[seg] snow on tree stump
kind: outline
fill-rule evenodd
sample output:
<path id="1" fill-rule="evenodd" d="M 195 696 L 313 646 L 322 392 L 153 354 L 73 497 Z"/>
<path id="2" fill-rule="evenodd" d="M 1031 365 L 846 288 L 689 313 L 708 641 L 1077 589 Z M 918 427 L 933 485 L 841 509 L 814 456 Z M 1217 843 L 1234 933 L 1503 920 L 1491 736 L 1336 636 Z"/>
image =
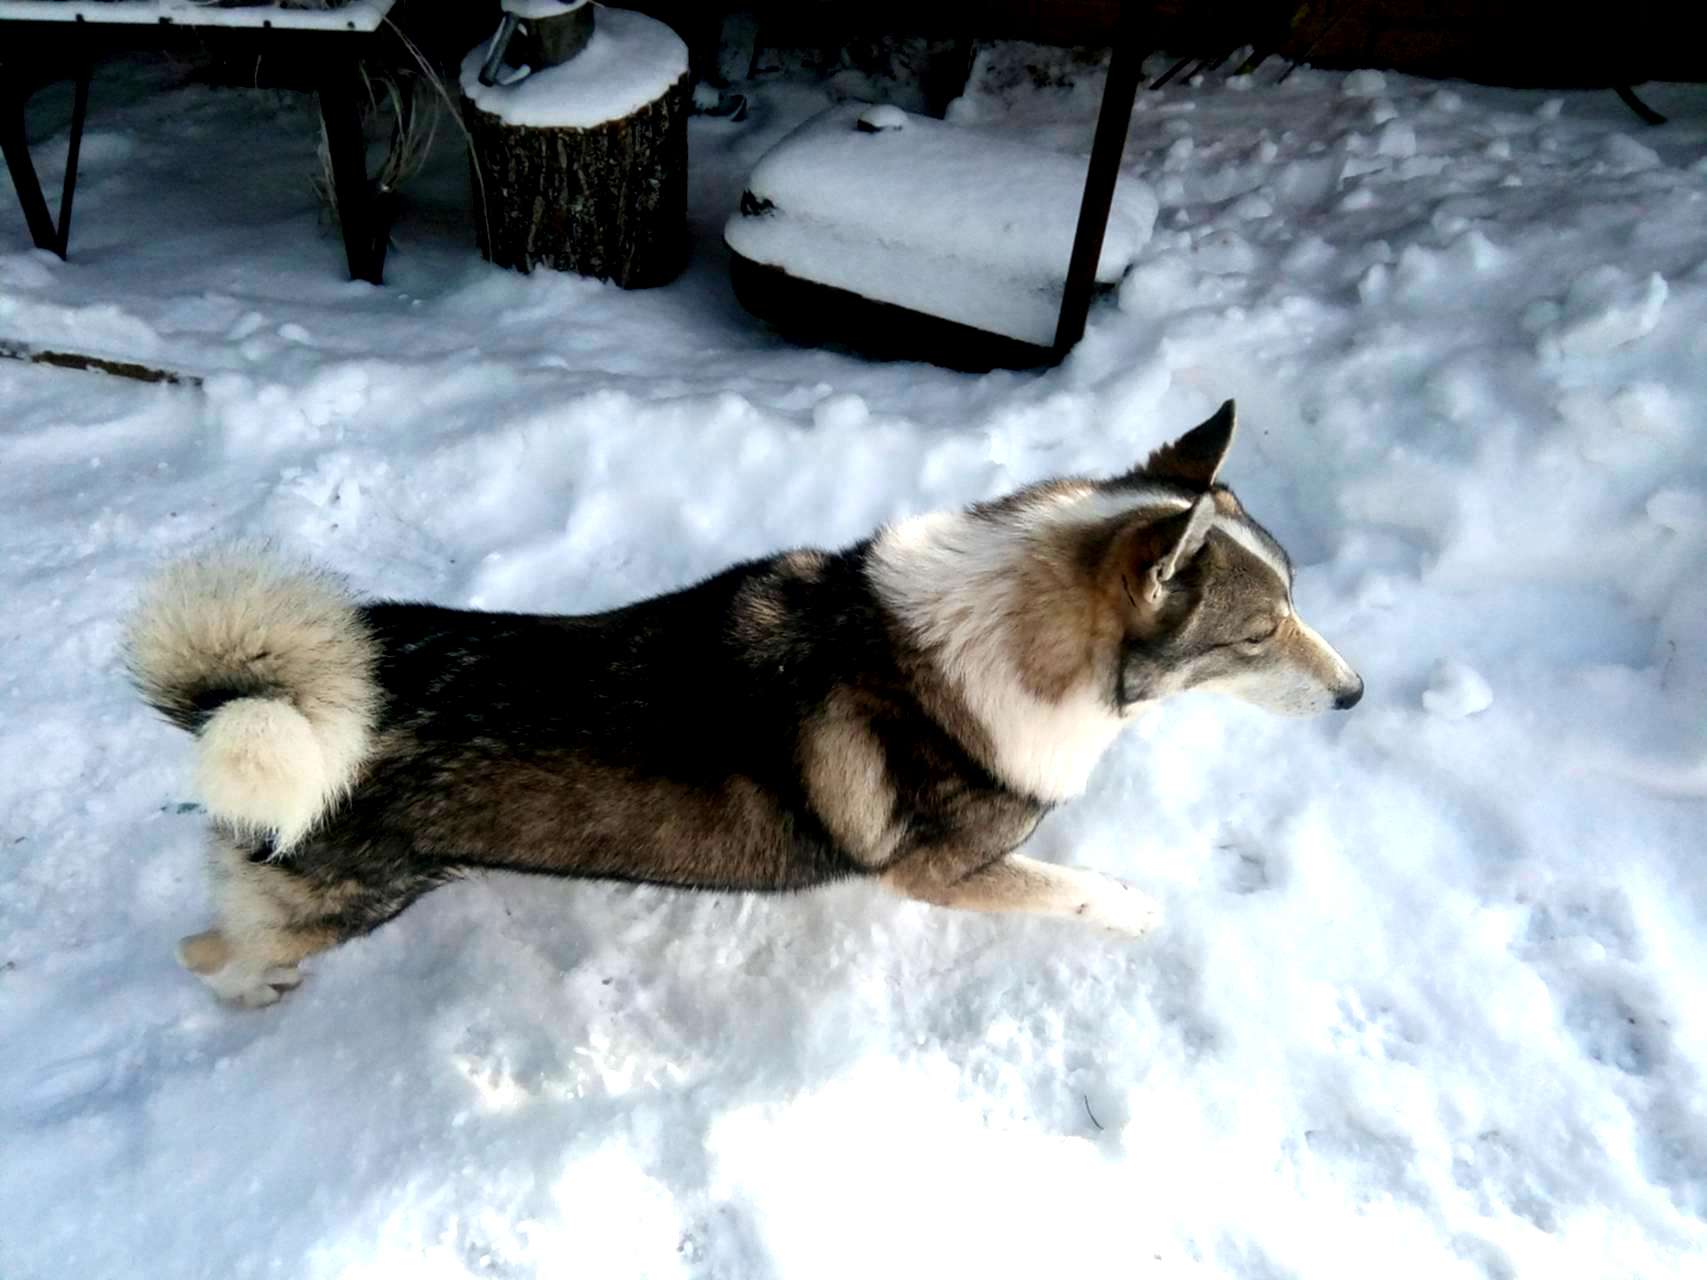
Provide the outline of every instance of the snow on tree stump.
<path id="1" fill-rule="evenodd" d="M 478 79 L 487 48 L 477 48 L 466 57 L 461 68 L 462 107 L 473 146 L 476 234 L 483 257 L 498 265 L 525 272 L 540 266 L 606 279 L 628 289 L 666 284 L 682 269 L 686 250 L 687 119 L 691 105 L 687 47 L 666 25 L 638 13 L 598 7 L 592 36 L 568 61 L 486 87 Z"/>

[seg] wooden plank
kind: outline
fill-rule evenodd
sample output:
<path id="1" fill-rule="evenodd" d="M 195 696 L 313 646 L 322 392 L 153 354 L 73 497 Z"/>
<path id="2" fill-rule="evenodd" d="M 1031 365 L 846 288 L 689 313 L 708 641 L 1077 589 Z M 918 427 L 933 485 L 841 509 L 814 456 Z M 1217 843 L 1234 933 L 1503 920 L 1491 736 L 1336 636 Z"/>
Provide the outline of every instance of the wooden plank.
<path id="1" fill-rule="evenodd" d="M 202 384 L 201 376 L 85 353 L 40 349 L 0 340 L 0 358 L 71 370 L 99 372 L 138 381 L 197 387 Z"/>

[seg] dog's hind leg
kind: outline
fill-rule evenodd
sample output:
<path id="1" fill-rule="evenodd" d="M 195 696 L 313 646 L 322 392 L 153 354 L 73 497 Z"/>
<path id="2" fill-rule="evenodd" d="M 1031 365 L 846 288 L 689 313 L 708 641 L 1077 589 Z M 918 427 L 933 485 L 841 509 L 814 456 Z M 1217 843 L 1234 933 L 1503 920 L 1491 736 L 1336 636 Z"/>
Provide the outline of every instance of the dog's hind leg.
<path id="1" fill-rule="evenodd" d="M 341 940 L 339 932 L 325 923 L 329 905 L 314 884 L 281 865 L 252 859 L 251 851 L 218 827 L 210 831 L 208 857 L 216 911 L 216 927 L 181 940 L 177 949 L 179 961 L 223 999 L 251 1007 L 269 1005 L 300 982 L 298 961 Z"/>
<path id="2" fill-rule="evenodd" d="M 354 879 L 300 870 L 289 861 L 269 862 L 216 826 L 210 834 L 209 859 L 217 917 L 214 928 L 183 939 L 176 950 L 181 963 L 223 999 L 250 1007 L 268 1006 L 302 981 L 297 963 L 308 956 L 367 931 L 399 911 L 434 882 L 421 882 L 394 886 L 382 894 Z"/>
<path id="3" fill-rule="evenodd" d="M 1013 853 L 966 869 L 965 861 L 937 850 L 922 850 L 903 859 L 882 874 L 883 882 L 898 893 L 937 905 L 993 913 L 1024 913 L 1074 920 L 1134 938 L 1148 933 L 1161 920 L 1158 904 L 1125 882 L 1098 872 L 1046 863 Z"/>

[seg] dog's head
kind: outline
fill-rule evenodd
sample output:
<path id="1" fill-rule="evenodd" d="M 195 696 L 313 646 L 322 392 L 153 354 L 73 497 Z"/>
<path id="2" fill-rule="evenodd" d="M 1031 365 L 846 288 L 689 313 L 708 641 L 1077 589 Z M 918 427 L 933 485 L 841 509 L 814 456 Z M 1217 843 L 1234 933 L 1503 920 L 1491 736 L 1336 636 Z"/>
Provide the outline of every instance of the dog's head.
<path id="1" fill-rule="evenodd" d="M 1122 522 L 1099 559 L 1104 595 L 1122 616 L 1125 639 L 1119 657 L 1117 698 L 1124 710 L 1194 687 L 1222 692 L 1281 714 L 1306 715 L 1354 706 L 1362 696 L 1363 680 L 1299 614 L 1292 598 L 1293 570 L 1285 551 L 1244 509 L 1233 492 L 1215 480 L 1232 442 L 1237 418 L 1230 400 L 1213 417 L 1151 455 L 1142 466 L 1105 484 L 1111 498 L 1130 490 L 1136 511 Z"/>
<path id="2" fill-rule="evenodd" d="M 1047 800 L 1078 795 L 1102 753 L 1132 714 L 1172 694 L 1195 688 L 1218 690 L 1278 712 L 1300 715 L 1353 706 L 1363 693 L 1358 674 L 1296 613 L 1289 558 L 1216 477 L 1235 433 L 1233 403 L 1126 474 L 1105 480 L 1068 477 L 1036 483 L 1005 498 L 958 511 L 919 515 L 882 530 L 869 546 L 869 573 L 878 596 L 953 688 L 980 731 L 995 770 L 1012 785 Z"/>

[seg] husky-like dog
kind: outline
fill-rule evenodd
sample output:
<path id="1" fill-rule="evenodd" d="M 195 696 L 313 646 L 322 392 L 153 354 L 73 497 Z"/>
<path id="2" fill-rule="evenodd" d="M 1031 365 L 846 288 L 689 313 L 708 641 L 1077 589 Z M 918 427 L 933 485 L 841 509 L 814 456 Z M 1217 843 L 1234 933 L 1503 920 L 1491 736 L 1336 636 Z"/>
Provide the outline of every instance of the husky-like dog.
<path id="1" fill-rule="evenodd" d="M 852 876 L 875 876 L 896 892 L 942 906 L 1070 917 L 1136 937 L 1155 923 L 1154 904 L 1119 880 L 1015 853 L 1050 809 L 1080 793 L 1101 753 L 1137 714 L 1178 690 L 1209 687 L 1291 715 L 1353 706 L 1362 680 L 1294 611 L 1287 554 L 1215 479 L 1235 431 L 1232 404 L 1131 471 L 1107 480 L 1055 479 L 966 510 L 909 518 L 843 551 L 796 550 L 736 566 L 687 589 L 588 617 L 482 613 L 411 603 L 357 603 L 334 578 L 257 553 L 221 552 L 169 569 L 148 590 L 128 633 L 130 669 L 145 701 L 198 739 L 198 781 L 210 814 L 217 926 L 180 943 L 180 960 L 223 998 L 264 1006 L 298 983 L 300 959 L 388 921 L 423 893 L 473 869 L 494 868 L 722 890 L 796 890 Z"/>

